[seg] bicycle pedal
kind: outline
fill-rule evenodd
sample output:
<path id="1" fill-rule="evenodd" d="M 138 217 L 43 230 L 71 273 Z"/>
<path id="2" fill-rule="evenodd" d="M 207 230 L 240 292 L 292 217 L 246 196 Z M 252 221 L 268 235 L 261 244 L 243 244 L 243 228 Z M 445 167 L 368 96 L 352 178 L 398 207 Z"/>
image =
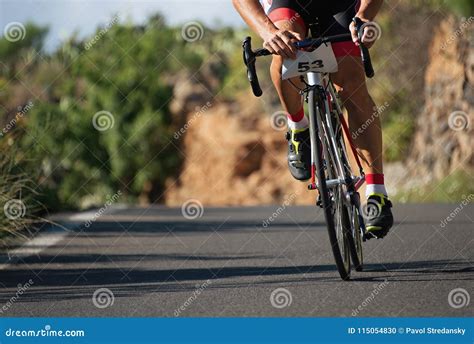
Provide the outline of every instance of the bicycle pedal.
<path id="1" fill-rule="evenodd" d="M 366 241 L 367 241 L 371 239 L 380 239 L 379 237 L 372 233 L 368 232 L 364 232 L 364 234 L 362 238 L 364 243 Z"/>
<path id="2" fill-rule="evenodd" d="M 318 207 L 323 208 L 322 199 L 321 201 L 321 197 L 319 194 L 318 197 L 316 204 Z"/>

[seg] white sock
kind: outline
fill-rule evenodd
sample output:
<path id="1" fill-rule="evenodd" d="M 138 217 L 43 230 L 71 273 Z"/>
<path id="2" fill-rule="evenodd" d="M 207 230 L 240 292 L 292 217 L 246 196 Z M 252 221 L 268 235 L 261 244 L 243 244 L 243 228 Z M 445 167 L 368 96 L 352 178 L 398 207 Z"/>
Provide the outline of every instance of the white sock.
<path id="1" fill-rule="evenodd" d="M 388 196 L 386 189 L 384 184 L 368 184 L 367 183 L 366 188 L 365 192 L 367 198 L 368 197 L 372 194 L 376 193 L 386 195 L 384 196 Z"/>
<path id="2" fill-rule="evenodd" d="M 302 116 L 304 117 L 298 122 L 295 122 L 293 121 L 289 118 L 287 119 L 288 127 L 293 130 L 298 129 L 304 129 L 308 127 L 309 127 L 309 122 L 306 116 Z"/>

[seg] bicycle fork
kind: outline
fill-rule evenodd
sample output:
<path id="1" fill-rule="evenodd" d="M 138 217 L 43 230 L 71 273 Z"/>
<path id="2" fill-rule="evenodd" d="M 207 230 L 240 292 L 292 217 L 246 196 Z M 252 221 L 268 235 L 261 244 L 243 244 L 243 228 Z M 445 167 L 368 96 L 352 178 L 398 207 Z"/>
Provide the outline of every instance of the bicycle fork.
<path id="1" fill-rule="evenodd" d="M 330 113 L 330 104 L 324 88 L 325 77 L 319 73 L 308 73 L 308 84 L 312 92 L 307 101 L 311 110 L 309 118 L 310 126 L 311 148 L 312 155 L 311 158 L 311 182 L 308 188 L 312 190 L 318 189 L 315 173 L 317 154 L 317 141 L 319 132 L 323 130 L 329 142 L 321 139 L 321 147 L 327 159 L 330 157 L 335 164 L 338 171 L 339 176 L 344 176 L 344 171 L 341 158 L 336 145 L 334 128 L 331 122 Z M 339 185 L 349 183 L 342 178 L 337 178 L 337 176 L 328 176 L 331 178 L 326 181 L 327 188 L 333 188 Z M 317 99 L 313 92 L 320 92 Z M 317 101 L 320 97 L 322 101 L 322 104 Z M 325 108 L 319 108 L 321 105 Z M 324 118 L 324 125 L 322 118 Z"/>

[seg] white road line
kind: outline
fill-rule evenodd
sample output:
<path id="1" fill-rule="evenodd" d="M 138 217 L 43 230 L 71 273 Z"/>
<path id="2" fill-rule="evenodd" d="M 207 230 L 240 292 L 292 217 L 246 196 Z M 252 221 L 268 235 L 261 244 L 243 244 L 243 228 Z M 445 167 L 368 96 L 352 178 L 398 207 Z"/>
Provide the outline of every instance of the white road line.
<path id="1" fill-rule="evenodd" d="M 0 270 L 3 270 L 16 262 L 21 258 L 25 258 L 33 255 L 37 255 L 49 247 L 53 246 L 65 238 L 70 232 L 59 226 L 53 226 L 51 228 L 40 232 L 37 237 L 27 241 L 23 245 L 4 254 L 0 255 Z M 95 221 L 98 217 L 98 209 L 88 211 L 75 213 L 66 215 L 58 214 L 51 216 L 51 220 L 60 224 L 60 225 L 73 230 L 79 227 L 87 221 Z M 126 208 L 125 205 L 118 204 L 109 207 L 105 213 L 112 213 Z"/>
<path id="2" fill-rule="evenodd" d="M 6 255 L 0 256 L 0 271 L 5 269 L 12 264 L 16 262 L 21 258 L 25 258 L 29 256 L 38 254 L 47 248 L 54 245 L 64 239 L 69 233 L 68 231 L 64 230 L 58 231 L 57 227 L 49 230 L 47 230 L 41 233 L 33 239 L 28 241 L 24 244 L 18 248 L 8 251 Z"/>

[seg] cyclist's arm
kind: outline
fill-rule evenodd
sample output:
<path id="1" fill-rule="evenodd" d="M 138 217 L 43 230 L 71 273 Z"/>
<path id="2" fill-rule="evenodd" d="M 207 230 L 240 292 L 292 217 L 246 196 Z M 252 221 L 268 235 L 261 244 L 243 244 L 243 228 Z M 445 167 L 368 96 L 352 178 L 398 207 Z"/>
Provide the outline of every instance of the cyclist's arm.
<path id="1" fill-rule="evenodd" d="M 383 0 L 361 0 L 361 3 L 358 11 L 356 15 L 358 17 L 363 20 L 368 21 L 373 21 L 375 17 L 379 11 L 383 3 Z"/>
<path id="2" fill-rule="evenodd" d="M 263 46 L 271 52 L 288 58 L 295 58 L 296 54 L 296 49 L 292 43 L 297 40 L 301 40 L 300 34 L 284 29 L 278 29 L 267 16 L 258 0 L 233 0 L 233 5 L 248 25 L 262 38 L 264 42 Z"/>
<path id="3" fill-rule="evenodd" d="M 383 3 L 383 0 L 361 0 L 359 9 L 356 15 L 358 17 L 365 22 L 373 21 L 380 9 Z M 353 23 L 351 23 L 350 28 L 353 40 L 355 42 L 358 44 L 357 32 Z M 362 43 L 369 47 L 374 43 L 373 41 L 369 42 L 363 40 L 366 37 L 362 37 Z"/>

